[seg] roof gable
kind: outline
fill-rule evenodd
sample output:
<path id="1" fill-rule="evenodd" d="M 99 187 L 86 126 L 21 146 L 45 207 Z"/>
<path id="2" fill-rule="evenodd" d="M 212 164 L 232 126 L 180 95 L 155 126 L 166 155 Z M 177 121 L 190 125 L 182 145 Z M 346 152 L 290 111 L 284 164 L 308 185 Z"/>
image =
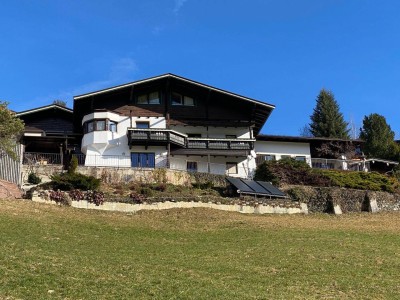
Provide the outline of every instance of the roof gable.
<path id="1" fill-rule="evenodd" d="M 74 100 L 78 100 L 84 98 L 101 94 L 133 86 L 134 85 L 138 85 L 149 82 L 167 78 L 171 78 L 193 85 L 214 91 L 223 94 L 250 102 L 273 109 L 276 107 L 271 104 L 247 97 L 234 93 L 221 89 L 186 78 L 170 73 L 165 74 L 149 78 L 132 82 L 125 84 L 93 92 L 80 95 L 74 96 Z"/>
<path id="2" fill-rule="evenodd" d="M 19 116 L 24 116 L 30 114 L 39 112 L 52 109 L 58 109 L 65 112 L 73 114 L 73 110 L 69 108 L 55 104 L 51 104 L 51 105 L 44 106 L 28 110 L 16 113 L 16 116 L 21 117 Z"/>

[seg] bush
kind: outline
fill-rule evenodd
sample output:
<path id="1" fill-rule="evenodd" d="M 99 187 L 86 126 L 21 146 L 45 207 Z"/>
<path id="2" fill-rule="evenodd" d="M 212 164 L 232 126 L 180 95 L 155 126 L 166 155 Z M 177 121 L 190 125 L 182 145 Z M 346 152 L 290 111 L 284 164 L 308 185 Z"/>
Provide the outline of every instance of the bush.
<path id="1" fill-rule="evenodd" d="M 255 180 L 269 181 L 276 185 L 282 184 L 305 185 L 321 187 L 334 186 L 349 188 L 363 190 L 367 190 L 393 192 L 399 191 L 400 187 L 398 179 L 374 172 L 367 173 L 365 172 L 359 172 L 332 170 L 311 169 L 308 165 L 303 162 L 299 162 L 292 159 L 283 159 L 279 161 L 269 161 L 264 163 L 257 167 L 255 176 Z"/>
<path id="2" fill-rule="evenodd" d="M 76 173 L 76 170 L 78 166 L 78 158 L 75 156 L 73 156 L 70 161 L 69 165 L 68 172 L 72 174 L 72 173 Z"/>
<path id="3" fill-rule="evenodd" d="M 324 170 L 320 172 L 322 172 L 326 177 L 330 178 L 334 186 L 364 190 L 382 191 L 389 192 L 393 193 L 399 190 L 399 181 L 395 177 L 391 177 L 375 172 L 354 172 L 344 171 L 328 170 Z"/>
<path id="4" fill-rule="evenodd" d="M 302 161 L 297 161 L 291 158 L 287 158 L 277 161 L 267 161 L 258 166 L 256 170 L 254 178 L 255 180 L 264 181 L 270 182 L 275 185 L 290 184 L 310 185 L 323 186 L 328 186 L 332 185 L 331 180 L 316 170 L 311 169 L 311 167 L 306 163 Z"/>
<path id="5" fill-rule="evenodd" d="M 63 192 L 59 190 L 55 191 L 50 191 L 50 193 L 49 195 L 51 200 L 52 200 L 59 204 L 66 205 L 70 206 L 71 205 L 70 200 L 67 195 Z"/>
<path id="6" fill-rule="evenodd" d="M 41 183 L 41 178 L 39 176 L 34 173 L 30 173 L 28 176 L 28 183 L 33 184 L 37 184 Z"/>
<path id="7" fill-rule="evenodd" d="M 140 190 L 140 194 L 141 194 L 146 197 L 150 197 L 154 196 L 154 194 L 153 190 L 147 187 L 142 187 Z"/>
<path id="8" fill-rule="evenodd" d="M 101 205 L 104 203 L 105 199 L 104 194 L 103 192 L 91 191 L 87 191 L 85 199 L 90 203 L 94 203 L 97 206 Z"/>
<path id="9" fill-rule="evenodd" d="M 52 182 L 50 183 L 53 189 L 57 190 L 57 189 L 61 190 L 68 191 L 76 189 L 87 190 L 97 190 L 100 185 L 100 180 L 92 176 L 87 176 L 82 174 L 76 173 L 65 173 L 61 174 L 52 175 L 51 178 Z"/>

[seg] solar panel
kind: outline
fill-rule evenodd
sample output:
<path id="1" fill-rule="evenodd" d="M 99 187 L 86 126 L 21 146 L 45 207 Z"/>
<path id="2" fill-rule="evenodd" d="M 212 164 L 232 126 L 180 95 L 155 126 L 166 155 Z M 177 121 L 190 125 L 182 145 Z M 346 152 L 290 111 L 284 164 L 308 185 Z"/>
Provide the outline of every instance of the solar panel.
<path id="1" fill-rule="evenodd" d="M 286 194 L 281 191 L 270 183 L 261 181 L 246 180 L 238 178 L 228 177 L 227 176 L 226 180 L 238 189 L 240 193 L 264 196 L 275 197 L 281 197 L 286 198 Z"/>
<path id="2" fill-rule="evenodd" d="M 270 183 L 269 182 L 257 181 L 257 183 L 261 185 L 265 189 L 269 191 L 272 195 L 279 197 L 286 197 L 286 194 L 281 191 L 277 188 L 275 187 Z"/>
<path id="3" fill-rule="evenodd" d="M 247 185 L 257 194 L 270 196 L 272 194 L 262 186 L 257 183 L 256 181 L 248 180 L 241 180 Z"/>
<path id="4" fill-rule="evenodd" d="M 239 178 L 227 177 L 227 181 L 229 182 L 237 188 L 242 193 L 247 193 L 254 194 L 255 192 L 240 179 Z"/>

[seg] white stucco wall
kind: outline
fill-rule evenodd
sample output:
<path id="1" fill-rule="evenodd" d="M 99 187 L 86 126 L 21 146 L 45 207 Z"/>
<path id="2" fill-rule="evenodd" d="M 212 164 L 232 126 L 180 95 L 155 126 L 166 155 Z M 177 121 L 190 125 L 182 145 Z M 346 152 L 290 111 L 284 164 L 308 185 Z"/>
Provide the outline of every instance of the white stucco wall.
<path id="1" fill-rule="evenodd" d="M 131 152 L 150 153 L 155 153 L 156 163 L 156 167 L 165 167 L 167 152 L 166 148 L 161 146 L 149 146 L 147 149 L 143 146 L 135 146 L 130 149 L 128 145 L 127 129 L 131 127 L 136 127 L 136 122 L 149 122 L 150 128 L 166 129 L 166 121 L 164 117 L 129 117 L 123 116 L 110 112 L 96 112 L 85 116 L 82 121 L 82 124 L 90 120 L 103 119 L 108 119 L 117 123 L 117 132 L 105 131 L 95 131 L 85 134 L 82 141 L 82 152 L 86 154 L 85 166 L 131 167 Z M 210 172 L 214 174 L 227 174 L 226 163 L 231 162 L 237 163 L 237 173 L 230 173 L 231 176 L 247 177 L 254 172 L 256 164 L 254 157 L 243 158 L 214 156 L 210 157 L 210 169 L 208 165 L 207 157 L 195 156 L 172 156 L 170 163 L 171 169 L 186 170 L 188 161 L 197 162 L 197 166 L 198 172 Z M 211 127 L 207 128 L 202 126 L 172 126 L 171 129 L 184 134 L 199 133 L 204 137 L 215 138 L 226 138 L 226 135 L 234 135 L 238 138 L 249 139 L 251 135 L 248 127 L 235 128 L 231 127 L 227 128 L 223 127 Z"/>
<path id="2" fill-rule="evenodd" d="M 281 159 L 283 155 L 284 156 L 289 156 L 294 158 L 297 156 L 301 156 L 306 157 L 306 161 L 311 164 L 310 143 L 281 142 L 273 141 L 255 141 L 255 151 L 257 156 L 264 155 L 275 155 L 277 160 Z"/>
<path id="3" fill-rule="evenodd" d="M 234 177 L 239 177 L 246 178 L 254 173 L 256 167 L 254 158 L 250 158 L 225 157 L 221 157 L 210 157 L 210 171 L 212 174 L 227 175 Z M 208 158 L 204 156 L 189 156 L 173 155 L 170 160 L 170 168 L 178 170 L 187 170 L 187 162 L 197 162 L 197 171 L 207 173 L 208 171 Z M 226 163 L 237 163 L 237 173 L 228 173 L 226 169 Z"/>

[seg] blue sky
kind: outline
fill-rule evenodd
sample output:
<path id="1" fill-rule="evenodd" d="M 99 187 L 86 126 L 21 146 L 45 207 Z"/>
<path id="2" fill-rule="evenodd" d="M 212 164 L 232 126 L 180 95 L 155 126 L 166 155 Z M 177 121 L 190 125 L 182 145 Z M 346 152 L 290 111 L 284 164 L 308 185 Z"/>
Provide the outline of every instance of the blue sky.
<path id="1" fill-rule="evenodd" d="M 400 1 L 342 0 L 258 0 L 239 1 L 207 0 L 116 0 L 112 1 L 2 0 L 0 11 L 0 99 L 10 102 L 10 109 L 20 111 L 52 103 L 56 99 L 64 100 L 71 107 L 75 95 L 166 73 L 172 73 L 276 105 L 275 109 L 261 132 L 268 134 L 298 135 L 302 127 L 308 123 L 319 91 L 325 87 L 333 92 L 347 121 L 354 123 L 356 128 L 361 127 L 363 117 L 371 113 L 383 114 L 399 138 L 400 124 L 398 116 L 400 105 Z"/>

